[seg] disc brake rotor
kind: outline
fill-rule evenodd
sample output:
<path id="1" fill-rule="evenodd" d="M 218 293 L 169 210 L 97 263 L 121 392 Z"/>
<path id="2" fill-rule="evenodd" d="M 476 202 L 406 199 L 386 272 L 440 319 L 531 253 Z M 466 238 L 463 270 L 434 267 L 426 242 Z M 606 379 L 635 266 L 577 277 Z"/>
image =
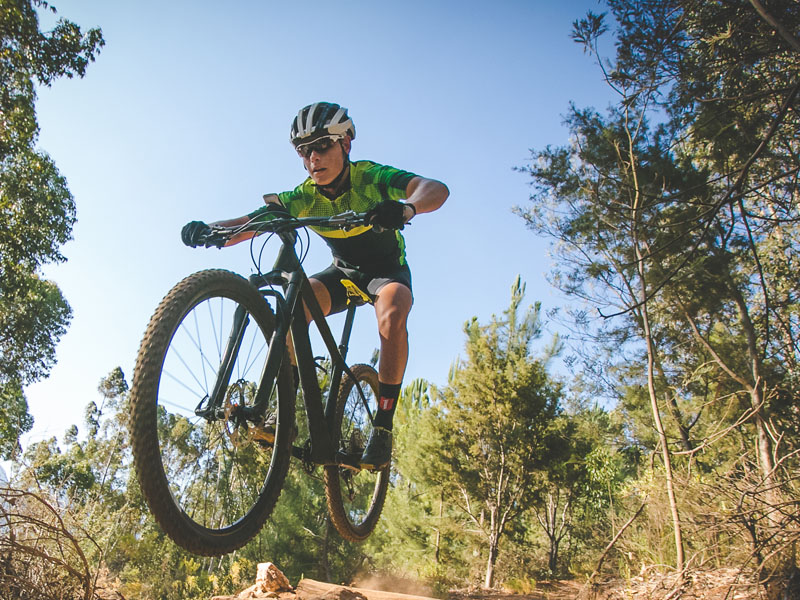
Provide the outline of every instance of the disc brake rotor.
<path id="1" fill-rule="evenodd" d="M 224 422 L 223 429 L 233 445 L 238 446 L 241 441 L 240 430 L 243 424 L 242 409 L 245 404 L 245 382 L 241 380 L 230 385 L 227 391 L 223 407 L 224 409 Z"/>

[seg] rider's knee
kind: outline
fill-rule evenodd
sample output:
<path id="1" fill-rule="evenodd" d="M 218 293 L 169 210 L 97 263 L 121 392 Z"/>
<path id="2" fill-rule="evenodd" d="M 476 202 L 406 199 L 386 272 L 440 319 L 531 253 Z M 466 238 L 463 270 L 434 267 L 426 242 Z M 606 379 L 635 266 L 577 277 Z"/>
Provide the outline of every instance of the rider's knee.
<path id="1" fill-rule="evenodd" d="M 378 325 L 379 331 L 382 337 L 389 339 L 407 335 L 406 325 L 407 325 L 408 310 L 400 306 L 391 306 L 382 312 L 378 317 Z"/>

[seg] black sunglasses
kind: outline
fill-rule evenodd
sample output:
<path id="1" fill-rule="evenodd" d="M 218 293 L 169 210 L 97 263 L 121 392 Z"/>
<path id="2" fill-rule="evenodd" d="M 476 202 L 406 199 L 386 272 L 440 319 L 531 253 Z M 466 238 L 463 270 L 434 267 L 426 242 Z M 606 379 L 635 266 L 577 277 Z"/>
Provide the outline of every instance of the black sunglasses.
<path id="1" fill-rule="evenodd" d="M 302 145 L 297 147 L 297 151 L 300 156 L 304 158 L 309 158 L 312 152 L 316 151 L 317 153 L 321 154 L 326 152 L 336 145 L 340 138 L 324 137 L 310 143 Z"/>

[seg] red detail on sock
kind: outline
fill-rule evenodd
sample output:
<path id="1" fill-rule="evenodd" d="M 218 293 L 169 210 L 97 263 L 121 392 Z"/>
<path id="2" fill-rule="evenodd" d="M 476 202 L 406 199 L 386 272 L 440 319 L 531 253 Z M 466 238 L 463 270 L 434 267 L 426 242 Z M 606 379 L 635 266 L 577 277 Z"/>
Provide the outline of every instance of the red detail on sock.
<path id="1" fill-rule="evenodd" d="M 394 405 L 395 399 L 390 397 L 385 397 L 381 396 L 379 404 L 379 409 L 384 411 L 392 409 Z"/>

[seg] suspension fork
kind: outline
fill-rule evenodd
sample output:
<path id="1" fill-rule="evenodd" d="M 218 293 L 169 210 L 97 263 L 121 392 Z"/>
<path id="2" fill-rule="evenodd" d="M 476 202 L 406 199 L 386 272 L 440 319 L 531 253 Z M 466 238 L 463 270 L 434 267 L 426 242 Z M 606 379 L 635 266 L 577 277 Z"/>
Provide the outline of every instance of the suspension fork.
<path id="1" fill-rule="evenodd" d="M 202 400 L 195 410 L 195 414 L 207 420 L 213 420 L 217 415 L 217 409 L 223 405 L 223 397 L 227 390 L 234 365 L 234 357 L 238 355 L 246 328 L 250 320 L 248 313 L 242 305 L 237 305 L 234 314 L 231 332 L 228 338 L 212 392 L 208 398 L 205 408 L 201 408 L 207 399 Z"/>

